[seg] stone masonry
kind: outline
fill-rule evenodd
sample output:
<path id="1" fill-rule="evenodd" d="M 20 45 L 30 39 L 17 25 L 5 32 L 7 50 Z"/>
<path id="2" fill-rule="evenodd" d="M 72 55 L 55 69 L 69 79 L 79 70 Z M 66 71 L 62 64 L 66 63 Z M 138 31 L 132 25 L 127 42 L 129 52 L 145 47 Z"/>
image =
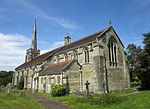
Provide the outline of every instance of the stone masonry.
<path id="1" fill-rule="evenodd" d="M 90 83 L 89 88 L 89 92 L 102 93 L 106 93 L 110 91 L 119 90 L 130 87 L 129 84 L 129 76 L 128 69 L 126 63 L 126 56 L 124 53 L 124 47 L 119 37 L 111 25 L 107 28 L 78 40 L 71 43 L 71 39 L 69 35 L 65 36 L 64 41 L 64 46 L 52 50 L 40 55 L 37 49 L 36 32 L 36 22 L 35 22 L 32 41 L 31 48 L 27 50 L 26 59 L 25 63 L 17 67 L 13 79 L 13 85 L 17 85 L 21 78 L 24 78 L 24 88 L 29 89 L 36 91 L 50 93 L 51 89 L 54 84 L 62 84 L 69 88 L 70 92 L 81 91 L 85 91 L 86 89 L 84 84 L 87 80 Z"/>

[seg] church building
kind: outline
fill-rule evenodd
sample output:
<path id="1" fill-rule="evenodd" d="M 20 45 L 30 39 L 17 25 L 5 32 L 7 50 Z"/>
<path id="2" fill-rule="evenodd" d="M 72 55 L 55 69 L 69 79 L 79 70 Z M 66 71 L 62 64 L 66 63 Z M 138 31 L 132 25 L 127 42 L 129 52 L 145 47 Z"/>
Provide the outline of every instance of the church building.
<path id="1" fill-rule="evenodd" d="M 129 75 L 126 56 L 124 52 L 124 46 L 116 32 L 111 24 L 106 28 L 93 34 L 87 36 L 80 39 L 76 41 L 71 42 L 71 37 L 68 35 L 64 37 L 64 45 L 55 49 L 49 51 L 43 54 L 40 54 L 40 50 L 37 49 L 37 37 L 36 22 L 35 20 L 32 39 L 31 48 L 27 49 L 25 58 L 25 62 L 16 68 L 13 77 L 13 85 L 17 85 L 22 78 L 24 81 L 24 89 L 31 89 L 34 91 L 50 93 L 54 84 L 61 84 L 68 88 L 72 92 L 81 91 L 85 91 L 85 82 L 87 81 L 90 83 L 89 88 L 90 92 L 101 93 L 129 88 Z"/>

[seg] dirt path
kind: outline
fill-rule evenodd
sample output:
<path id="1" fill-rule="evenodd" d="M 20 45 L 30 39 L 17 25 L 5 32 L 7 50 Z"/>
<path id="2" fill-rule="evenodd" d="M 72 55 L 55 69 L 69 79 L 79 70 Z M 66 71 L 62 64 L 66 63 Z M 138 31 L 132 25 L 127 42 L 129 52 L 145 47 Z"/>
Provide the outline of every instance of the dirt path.
<path id="1" fill-rule="evenodd" d="M 66 106 L 63 104 L 59 103 L 55 101 L 50 100 L 44 97 L 36 95 L 32 93 L 28 93 L 27 95 L 35 99 L 43 106 L 47 109 L 68 109 L 67 106 Z"/>

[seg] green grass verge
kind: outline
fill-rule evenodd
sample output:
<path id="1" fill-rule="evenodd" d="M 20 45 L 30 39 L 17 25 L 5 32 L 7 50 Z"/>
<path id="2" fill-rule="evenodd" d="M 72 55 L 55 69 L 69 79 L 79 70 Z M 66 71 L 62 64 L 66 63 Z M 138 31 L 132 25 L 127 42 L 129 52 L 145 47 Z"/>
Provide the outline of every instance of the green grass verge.
<path id="1" fill-rule="evenodd" d="M 46 98 L 55 100 L 63 103 L 67 105 L 72 109 L 150 109 L 150 91 L 145 91 L 137 92 L 130 90 L 122 90 L 124 91 L 119 91 L 111 92 L 111 93 L 107 95 L 103 95 L 93 94 L 91 99 L 88 100 L 82 97 L 78 97 L 74 95 L 70 94 L 72 95 L 57 97 L 53 97 L 49 94 L 43 93 L 39 93 L 39 95 L 46 97 Z"/>
<path id="2" fill-rule="evenodd" d="M 6 97 L 6 93 L 0 93 L 0 109 L 45 109 L 33 99 L 30 98 L 26 96 L 22 96 L 18 93 L 12 93 Z"/>

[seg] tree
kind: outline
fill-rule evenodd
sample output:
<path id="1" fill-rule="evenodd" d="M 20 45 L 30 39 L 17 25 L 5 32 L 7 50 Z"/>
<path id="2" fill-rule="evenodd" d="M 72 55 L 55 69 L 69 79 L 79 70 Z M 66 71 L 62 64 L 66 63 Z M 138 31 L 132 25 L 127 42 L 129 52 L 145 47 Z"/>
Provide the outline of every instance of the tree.
<path id="1" fill-rule="evenodd" d="M 139 54 L 139 61 L 136 62 L 136 70 L 135 70 L 137 73 L 137 75 L 141 81 L 141 87 L 144 89 L 149 90 L 150 88 L 150 33 L 145 33 L 144 35 L 143 33 L 144 39 L 143 44 L 144 42 L 144 48 Z"/>
<path id="2" fill-rule="evenodd" d="M 135 44 L 129 44 L 127 48 L 128 60 L 129 71 L 131 76 L 131 81 L 133 81 L 135 76 L 137 76 L 141 82 L 141 88 L 146 90 L 150 90 L 150 33 L 147 33 L 143 34 L 144 39 L 143 44 L 144 44 L 144 48 L 142 50 L 139 46 L 138 48 Z"/>
<path id="3" fill-rule="evenodd" d="M 12 76 L 14 72 L 15 71 L 0 71 L 0 87 L 1 85 L 6 86 L 7 84 L 12 82 Z"/>
<path id="4" fill-rule="evenodd" d="M 129 44 L 126 50 L 127 52 L 128 65 L 130 76 L 130 80 L 131 82 L 136 81 L 137 81 L 137 76 L 135 70 L 136 66 L 135 65 L 138 60 L 139 53 L 141 50 L 140 46 L 137 47 L 135 44 Z"/>

